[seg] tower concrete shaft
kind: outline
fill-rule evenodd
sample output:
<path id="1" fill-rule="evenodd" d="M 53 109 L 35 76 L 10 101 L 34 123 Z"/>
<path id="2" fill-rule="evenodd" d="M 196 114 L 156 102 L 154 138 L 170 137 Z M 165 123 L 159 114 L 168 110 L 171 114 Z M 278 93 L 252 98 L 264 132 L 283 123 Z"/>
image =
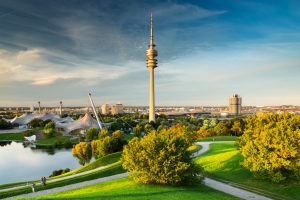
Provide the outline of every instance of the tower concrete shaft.
<path id="1" fill-rule="evenodd" d="M 40 101 L 38 101 L 38 109 L 40 111 L 38 111 L 40 115 L 41 111 Z"/>
<path id="2" fill-rule="evenodd" d="M 157 50 L 154 49 L 155 45 L 153 41 L 153 27 L 152 14 L 151 12 L 150 23 L 150 41 L 148 50 L 146 51 L 147 61 L 147 66 L 149 70 L 149 80 L 150 78 L 149 85 L 149 122 L 151 122 L 151 121 L 155 122 L 155 100 L 154 81 L 154 68 L 158 67 L 157 66 L 157 61 L 155 58 L 158 54 Z"/>

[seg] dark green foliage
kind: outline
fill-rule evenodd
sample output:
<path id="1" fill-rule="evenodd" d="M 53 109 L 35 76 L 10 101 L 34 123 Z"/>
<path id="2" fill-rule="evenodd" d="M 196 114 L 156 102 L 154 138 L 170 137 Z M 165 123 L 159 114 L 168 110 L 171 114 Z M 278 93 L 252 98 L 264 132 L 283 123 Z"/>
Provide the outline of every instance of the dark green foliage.
<path id="1" fill-rule="evenodd" d="M 45 126 L 44 123 L 45 122 L 41 119 L 35 118 L 36 119 L 32 119 L 28 124 L 29 127 L 32 128 L 41 128 Z"/>
<path id="2" fill-rule="evenodd" d="M 269 179 L 275 182 L 279 182 L 289 178 L 300 178 L 300 130 L 299 128 L 300 116 L 289 114 L 262 114 L 248 117 L 246 121 L 246 128 L 245 132 L 241 138 L 240 147 L 241 152 L 245 159 L 244 160 L 243 165 L 252 171 L 256 177 Z"/>
<path id="3" fill-rule="evenodd" d="M 142 128 L 143 130 L 142 125 L 141 127 L 138 123 L 136 126 L 136 127 L 133 128 L 134 137 L 140 137 L 142 132 Z"/>
<path id="4" fill-rule="evenodd" d="M 91 143 L 92 153 L 95 158 L 96 159 L 101 158 L 106 155 L 116 152 L 122 151 L 125 144 L 127 144 L 127 141 L 120 137 L 115 137 L 107 136 L 105 137 L 97 140 L 93 140 Z"/>
<path id="5" fill-rule="evenodd" d="M 4 119 L 0 119 L 0 129 L 9 129 L 13 128 L 13 125 L 9 122 L 5 121 Z"/>
<path id="6" fill-rule="evenodd" d="M 193 134 L 191 134 L 189 128 L 179 125 L 168 129 L 164 129 L 158 133 L 154 131 L 151 132 L 143 138 L 134 137 L 124 149 L 122 155 L 123 167 L 128 170 L 133 177 L 138 182 L 145 183 L 168 184 L 191 184 L 197 182 L 201 179 L 199 175 L 201 171 L 199 167 L 192 162 L 191 154 L 187 149 L 193 144 L 194 140 Z"/>
<path id="7" fill-rule="evenodd" d="M 71 169 L 67 168 L 66 169 L 54 170 L 50 176 L 49 177 L 49 178 L 52 177 L 56 176 L 69 172 L 70 170 Z"/>
<path id="8" fill-rule="evenodd" d="M 91 140 L 92 140 L 97 137 L 98 131 L 96 128 L 90 128 L 86 131 L 85 135 L 86 139 Z"/>

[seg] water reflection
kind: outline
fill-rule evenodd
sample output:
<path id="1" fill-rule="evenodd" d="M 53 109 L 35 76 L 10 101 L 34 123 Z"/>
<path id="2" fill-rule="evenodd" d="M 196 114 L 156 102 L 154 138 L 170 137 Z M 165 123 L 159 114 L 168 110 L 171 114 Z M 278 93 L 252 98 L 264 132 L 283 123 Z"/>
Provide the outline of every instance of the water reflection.
<path id="1" fill-rule="evenodd" d="M 39 149 L 33 146 L 23 145 L 22 143 L 10 142 L 0 142 L 0 184 L 38 179 L 43 176 L 48 177 L 54 170 L 63 169 L 67 168 L 74 169 L 80 166 L 77 160 L 72 156 L 71 149 L 61 149 L 47 148 Z"/>

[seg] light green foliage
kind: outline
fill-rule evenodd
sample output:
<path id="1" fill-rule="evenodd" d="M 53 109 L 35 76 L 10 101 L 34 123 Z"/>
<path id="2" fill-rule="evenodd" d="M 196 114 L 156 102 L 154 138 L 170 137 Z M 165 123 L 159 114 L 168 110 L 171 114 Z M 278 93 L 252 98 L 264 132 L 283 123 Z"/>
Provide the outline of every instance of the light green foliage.
<path id="1" fill-rule="evenodd" d="M 230 133 L 230 129 L 227 127 L 225 122 L 222 121 L 220 122 L 215 126 L 214 127 L 213 129 L 214 135 L 220 135 L 218 136 L 223 135 L 229 135 Z"/>
<path id="2" fill-rule="evenodd" d="M 290 180 L 286 182 L 280 183 L 274 183 L 267 180 L 258 179 L 254 177 L 252 173 L 241 165 L 243 161 L 243 157 L 240 152 L 235 142 L 227 143 L 221 143 L 211 144 L 209 150 L 205 153 L 199 157 L 195 158 L 195 162 L 203 167 L 205 174 L 211 177 L 233 183 L 238 186 L 249 189 L 250 191 L 259 192 L 265 195 L 271 195 L 271 199 L 299 199 L 300 195 L 300 181 L 294 180 Z"/>
<path id="3" fill-rule="evenodd" d="M 140 137 L 141 135 L 142 129 L 143 129 L 141 125 L 137 124 L 136 127 L 133 128 L 133 132 L 135 137 Z"/>
<path id="4" fill-rule="evenodd" d="M 91 140 L 92 140 L 96 137 L 97 137 L 98 130 L 95 128 L 92 127 L 88 129 L 85 134 L 86 139 Z"/>
<path id="5" fill-rule="evenodd" d="M 104 138 L 107 136 L 109 136 L 109 134 L 108 130 L 103 128 L 98 134 L 98 137 L 99 139 Z"/>
<path id="6" fill-rule="evenodd" d="M 259 115 L 248 117 L 246 121 L 247 123 L 245 132 L 241 138 L 240 145 L 241 146 L 240 150 L 245 159 L 243 165 L 246 167 L 258 177 L 270 179 L 275 182 L 279 182 L 291 177 L 296 178 L 300 178 L 300 116 L 289 114 L 262 114 Z"/>
<path id="7" fill-rule="evenodd" d="M 125 144 L 128 142 L 120 137 L 115 137 L 107 136 L 105 137 L 97 140 L 93 140 L 91 143 L 92 153 L 95 158 L 96 159 L 100 158 L 111 153 L 122 151 Z M 116 135 L 118 135 L 117 133 Z"/>
<path id="8" fill-rule="evenodd" d="M 148 134 L 152 131 L 155 130 L 152 125 L 148 123 L 148 124 L 145 125 L 144 128 L 145 133 Z"/>
<path id="9" fill-rule="evenodd" d="M 75 145 L 75 146 L 72 150 L 72 154 L 73 156 L 78 158 L 80 164 L 83 165 L 86 163 L 88 163 L 90 161 L 92 154 L 91 147 L 88 143 L 84 142 L 80 142 L 79 144 Z"/>
<path id="10" fill-rule="evenodd" d="M 53 137 L 55 132 L 55 126 L 54 122 L 50 121 L 52 122 L 48 122 L 44 127 L 44 129 L 43 133 L 45 137 L 50 138 L 48 137 Z"/>
<path id="11" fill-rule="evenodd" d="M 122 133 L 120 130 L 117 130 L 113 132 L 112 135 L 113 138 L 121 138 L 123 134 Z"/>
<path id="12" fill-rule="evenodd" d="M 134 137 L 124 149 L 122 155 L 123 167 L 128 170 L 133 177 L 137 182 L 146 183 L 168 184 L 193 183 L 199 180 L 200 167 L 199 169 L 192 161 L 190 157 L 191 153 L 187 149 L 191 146 L 194 141 L 193 133 L 192 135 L 187 127 L 177 125 L 168 129 L 164 129 L 158 133 L 154 131 L 151 132 L 143 138 Z"/>

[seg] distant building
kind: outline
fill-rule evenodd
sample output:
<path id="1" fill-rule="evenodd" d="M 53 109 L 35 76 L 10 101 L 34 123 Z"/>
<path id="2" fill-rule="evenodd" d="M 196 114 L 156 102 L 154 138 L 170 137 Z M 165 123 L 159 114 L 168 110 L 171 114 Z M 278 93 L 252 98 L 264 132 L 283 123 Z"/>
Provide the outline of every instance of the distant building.
<path id="1" fill-rule="evenodd" d="M 111 108 L 111 113 L 112 115 L 116 115 L 120 113 L 123 113 L 123 105 L 121 104 L 114 104 L 116 105 L 112 105 Z"/>
<path id="2" fill-rule="evenodd" d="M 109 114 L 110 112 L 110 105 L 108 104 L 103 104 L 101 107 L 101 113 L 105 115 Z"/>
<path id="3" fill-rule="evenodd" d="M 242 102 L 242 98 L 237 94 L 235 94 L 231 97 L 229 97 L 229 113 L 232 115 L 239 115 L 241 114 Z"/>

